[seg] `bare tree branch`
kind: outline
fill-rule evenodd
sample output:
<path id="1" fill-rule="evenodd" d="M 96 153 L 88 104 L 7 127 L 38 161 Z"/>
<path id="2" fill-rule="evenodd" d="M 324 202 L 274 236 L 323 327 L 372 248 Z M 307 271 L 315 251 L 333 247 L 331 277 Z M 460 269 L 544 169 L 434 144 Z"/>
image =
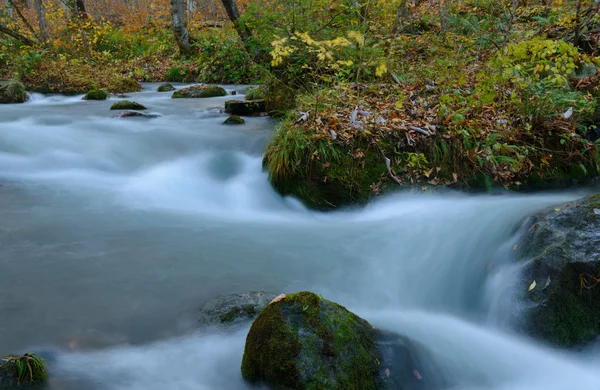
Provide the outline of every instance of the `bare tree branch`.
<path id="1" fill-rule="evenodd" d="M 31 46 L 35 45 L 35 42 L 34 42 L 30 39 L 15 31 L 10 29 L 7 27 L 0 24 L 0 33 L 3 33 L 29 46 Z"/>

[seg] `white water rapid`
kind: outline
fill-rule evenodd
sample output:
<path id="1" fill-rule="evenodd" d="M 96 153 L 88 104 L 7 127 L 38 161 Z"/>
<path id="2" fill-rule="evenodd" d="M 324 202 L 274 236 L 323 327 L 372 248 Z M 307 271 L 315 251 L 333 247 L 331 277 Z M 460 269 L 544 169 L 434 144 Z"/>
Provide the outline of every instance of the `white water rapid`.
<path id="1" fill-rule="evenodd" d="M 511 326 L 515 313 L 519 268 L 510 259 L 513 241 L 524 218 L 547 206 L 577 198 L 581 193 L 470 196 L 457 194 L 386 196 L 365 207 L 326 213 L 308 211 L 295 199 L 282 198 L 271 188 L 261 164 L 261 154 L 275 123 L 267 118 L 248 118 L 245 126 L 228 127 L 220 124 L 226 117 L 218 112 L 227 98 L 170 100 L 170 94 L 155 93 L 156 84 L 147 84 L 144 91 L 129 96 L 162 116 L 156 119 L 114 118 L 109 108 L 115 100 L 95 102 L 72 97 L 34 95 L 29 103 L 0 107 L 0 354 L 51 350 L 51 389 L 88 390 L 250 390 L 241 378 L 240 367 L 247 327 L 233 332 L 196 330 L 179 320 L 196 307 L 222 293 L 262 290 L 277 292 L 314 291 L 349 308 L 378 327 L 404 334 L 431 348 L 459 390 L 600 390 L 600 353 L 592 348 L 578 352 L 557 351 L 521 335 Z"/>

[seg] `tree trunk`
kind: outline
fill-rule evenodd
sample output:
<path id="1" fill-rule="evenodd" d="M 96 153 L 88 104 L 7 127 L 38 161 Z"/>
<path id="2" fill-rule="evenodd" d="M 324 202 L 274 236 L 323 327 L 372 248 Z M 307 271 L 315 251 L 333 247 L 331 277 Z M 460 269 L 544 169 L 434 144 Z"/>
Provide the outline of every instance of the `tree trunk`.
<path id="1" fill-rule="evenodd" d="M 88 17 L 85 6 L 84 1 L 85 0 L 76 0 L 75 2 L 75 6 L 76 14 L 77 14 L 79 18 L 86 18 Z"/>
<path id="2" fill-rule="evenodd" d="M 45 8 L 43 4 L 43 0 L 35 0 L 34 4 L 36 12 L 38 19 L 38 24 L 40 32 L 40 37 L 43 43 L 47 42 L 48 37 L 46 14 Z"/>
<path id="3" fill-rule="evenodd" d="M 447 31 L 447 26 L 446 11 L 445 2 L 450 0 L 438 0 L 439 13 L 440 21 L 440 25 L 442 34 L 445 34 Z"/>
<path id="4" fill-rule="evenodd" d="M 171 0 L 171 10 L 172 28 L 175 39 L 182 55 L 187 57 L 191 55 L 193 51 L 192 50 L 190 37 L 186 22 L 184 4 L 184 0 Z"/>
<path id="5" fill-rule="evenodd" d="M 576 6 L 576 14 L 575 29 L 574 46 L 578 46 L 580 42 L 581 36 L 581 14 L 582 0 L 578 0 Z"/>
<path id="6" fill-rule="evenodd" d="M 239 21 L 240 15 L 237 5 L 235 0 L 222 0 L 223 5 L 226 11 L 229 18 L 233 24 L 241 40 L 245 43 L 250 39 L 251 35 L 249 30 L 247 26 L 243 23 Z"/>
<path id="7" fill-rule="evenodd" d="M 403 19 L 407 17 L 409 13 L 409 10 L 407 4 L 407 0 L 402 0 L 399 6 L 398 7 L 394 23 L 392 27 L 392 35 L 396 35 L 399 32 L 401 24 Z"/>

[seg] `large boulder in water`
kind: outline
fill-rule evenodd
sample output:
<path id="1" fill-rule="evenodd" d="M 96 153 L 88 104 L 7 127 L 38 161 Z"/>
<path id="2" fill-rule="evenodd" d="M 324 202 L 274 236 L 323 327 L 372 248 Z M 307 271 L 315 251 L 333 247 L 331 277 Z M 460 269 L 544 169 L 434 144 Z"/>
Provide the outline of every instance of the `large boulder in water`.
<path id="1" fill-rule="evenodd" d="M 205 85 L 200 84 L 181 89 L 176 91 L 172 96 L 172 98 L 206 98 L 213 97 L 226 96 L 227 94 L 226 90 L 222 87 Z"/>
<path id="2" fill-rule="evenodd" d="M 247 337 L 242 364 L 242 376 L 250 382 L 264 382 L 277 388 L 296 389 L 377 389 L 378 367 L 378 354 L 375 342 L 375 332 L 370 324 L 336 303 L 321 298 L 314 293 L 302 292 L 276 298 L 273 303 L 269 304 L 254 322 Z"/>
<path id="3" fill-rule="evenodd" d="M 15 356 L 11 355 L 0 359 L 0 389 L 4 390 L 37 386 L 42 384 L 46 381 L 48 376 L 43 360 L 34 354 L 27 354 L 20 356 Z"/>
<path id="4" fill-rule="evenodd" d="M 20 82 L 12 81 L 4 85 L 0 85 L 0 104 L 20 103 L 24 103 L 28 100 L 28 96 L 26 92 L 25 87 Z"/>
<path id="5" fill-rule="evenodd" d="M 247 381 L 265 383 L 275 388 L 296 389 L 360 389 L 419 390 L 441 388 L 446 384 L 441 376 L 442 371 L 436 365 L 431 355 L 425 348 L 405 337 L 376 329 L 365 320 L 352 313 L 342 306 L 309 292 L 286 295 L 282 294 L 273 300 L 255 320 L 248 334 L 242 364 L 242 375 Z"/>
<path id="6" fill-rule="evenodd" d="M 233 115 L 244 116 L 249 116 L 259 114 L 266 111 L 265 104 L 265 100 L 249 100 L 245 101 L 237 100 L 230 100 L 225 102 L 225 112 Z"/>
<path id="7" fill-rule="evenodd" d="M 521 288 L 525 297 L 526 307 L 524 328 L 530 334 L 560 346 L 575 346 L 591 340 L 600 334 L 600 194 L 571 203 L 558 205 L 527 220 L 524 234 L 515 248 L 519 258 L 527 260 Z"/>

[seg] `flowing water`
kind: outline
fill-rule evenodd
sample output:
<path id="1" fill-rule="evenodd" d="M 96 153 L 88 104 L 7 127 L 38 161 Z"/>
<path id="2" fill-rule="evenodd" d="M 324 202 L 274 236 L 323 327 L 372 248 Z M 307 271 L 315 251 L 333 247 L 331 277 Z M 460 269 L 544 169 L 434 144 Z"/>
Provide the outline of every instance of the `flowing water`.
<path id="1" fill-rule="evenodd" d="M 51 351 L 52 389 L 101 390 L 156 390 L 247 389 L 239 370 L 247 327 L 235 331 L 196 330 L 185 319 L 194 308 L 221 293 L 265 290 L 279 293 L 309 289 L 341 303 L 379 327 L 402 333 L 428 346 L 440 359 L 459 389 L 529 390 L 536 389 L 600 389 L 600 354 L 593 349 L 578 353 L 554 350 L 521 336 L 509 326 L 517 315 L 519 267 L 511 262 L 512 244 L 523 218 L 547 206 L 576 198 L 582 194 L 468 196 L 457 194 L 387 196 L 361 209 L 349 209 L 325 214 L 306 210 L 294 199 L 281 197 L 270 188 L 260 158 L 274 124 L 269 118 L 249 118 L 245 126 L 229 127 L 220 124 L 226 118 L 219 112 L 227 98 L 171 100 L 169 94 L 154 93 L 156 85 L 151 84 L 129 97 L 163 116 L 157 119 L 115 118 L 108 108 L 115 101 L 87 102 L 78 97 L 34 95 L 30 103 L 0 107 L 0 355 L 33 351 Z"/>

